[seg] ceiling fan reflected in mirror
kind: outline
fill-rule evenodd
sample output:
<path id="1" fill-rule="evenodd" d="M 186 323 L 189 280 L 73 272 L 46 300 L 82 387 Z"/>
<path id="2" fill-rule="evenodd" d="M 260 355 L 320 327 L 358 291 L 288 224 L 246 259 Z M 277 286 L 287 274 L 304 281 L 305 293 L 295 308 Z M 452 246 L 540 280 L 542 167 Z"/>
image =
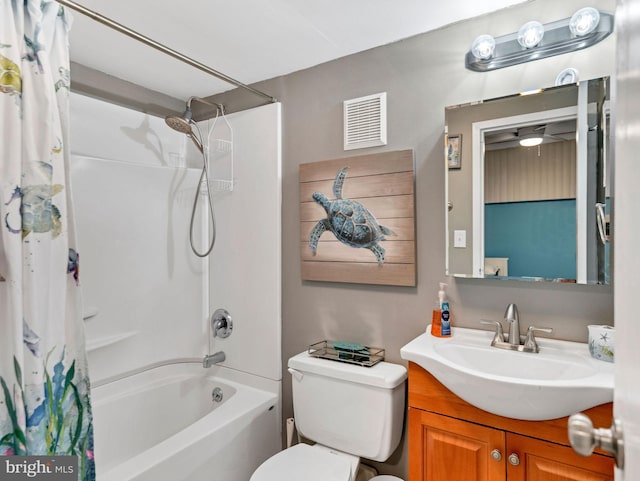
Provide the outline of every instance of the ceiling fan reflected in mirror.
<path id="1" fill-rule="evenodd" d="M 576 136 L 576 119 L 571 119 L 558 122 L 517 127 L 511 127 L 492 132 L 485 133 L 485 150 L 496 150 L 512 148 L 521 146 L 526 147 L 536 146 L 545 143 L 574 140 Z"/>

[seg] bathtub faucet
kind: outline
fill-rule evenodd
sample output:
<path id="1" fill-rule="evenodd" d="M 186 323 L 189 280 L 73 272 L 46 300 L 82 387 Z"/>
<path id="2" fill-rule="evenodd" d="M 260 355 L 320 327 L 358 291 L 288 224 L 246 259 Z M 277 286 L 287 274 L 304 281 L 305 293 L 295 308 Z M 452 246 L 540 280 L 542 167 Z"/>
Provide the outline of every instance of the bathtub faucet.
<path id="1" fill-rule="evenodd" d="M 225 353 L 222 350 L 211 355 L 206 355 L 203 359 L 203 367 L 205 368 L 209 368 L 215 364 L 225 361 L 226 357 Z"/>

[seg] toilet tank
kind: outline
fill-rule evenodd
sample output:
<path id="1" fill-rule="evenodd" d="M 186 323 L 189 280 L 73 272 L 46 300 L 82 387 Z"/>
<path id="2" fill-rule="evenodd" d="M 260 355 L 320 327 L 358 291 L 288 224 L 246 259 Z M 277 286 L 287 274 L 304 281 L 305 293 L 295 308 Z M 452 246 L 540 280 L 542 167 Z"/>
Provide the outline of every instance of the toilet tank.
<path id="1" fill-rule="evenodd" d="M 293 404 L 296 427 L 301 435 L 319 444 L 361 457 L 378 461 L 386 461 L 397 447 L 402 435 L 405 406 L 405 381 L 407 376 L 405 366 L 382 362 L 370 367 L 366 367 L 310 356 L 306 351 L 289 359 L 288 365 L 292 378 Z"/>

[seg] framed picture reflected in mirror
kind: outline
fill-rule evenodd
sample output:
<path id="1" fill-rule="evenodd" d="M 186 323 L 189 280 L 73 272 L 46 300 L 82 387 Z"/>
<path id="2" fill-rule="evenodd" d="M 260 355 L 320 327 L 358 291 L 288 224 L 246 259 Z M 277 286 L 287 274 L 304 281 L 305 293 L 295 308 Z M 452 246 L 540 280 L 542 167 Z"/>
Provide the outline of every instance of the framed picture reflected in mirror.
<path id="1" fill-rule="evenodd" d="M 461 169 L 461 150 L 462 134 L 456 134 L 454 135 L 447 135 L 446 140 L 446 149 L 447 165 L 448 169 Z"/>

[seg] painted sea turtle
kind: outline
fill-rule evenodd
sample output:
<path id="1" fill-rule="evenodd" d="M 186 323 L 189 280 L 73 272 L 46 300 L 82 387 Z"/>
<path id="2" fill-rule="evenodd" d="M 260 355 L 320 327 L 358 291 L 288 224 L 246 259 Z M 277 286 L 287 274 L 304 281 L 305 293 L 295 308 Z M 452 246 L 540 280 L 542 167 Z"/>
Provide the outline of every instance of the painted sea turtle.
<path id="1" fill-rule="evenodd" d="M 357 248 L 368 248 L 374 253 L 379 264 L 384 264 L 385 249 L 377 242 L 385 240 L 384 235 L 395 235 L 389 228 L 380 225 L 373 214 L 359 202 L 349 199 L 342 199 L 342 190 L 348 167 L 339 170 L 333 185 L 333 192 L 336 199 L 331 202 L 324 193 L 315 192 L 311 197 L 327 211 L 327 217 L 319 221 L 312 230 L 310 234 L 309 244 L 313 255 L 315 255 L 320 237 L 326 229 L 331 231 L 339 241 L 349 246 Z"/>

